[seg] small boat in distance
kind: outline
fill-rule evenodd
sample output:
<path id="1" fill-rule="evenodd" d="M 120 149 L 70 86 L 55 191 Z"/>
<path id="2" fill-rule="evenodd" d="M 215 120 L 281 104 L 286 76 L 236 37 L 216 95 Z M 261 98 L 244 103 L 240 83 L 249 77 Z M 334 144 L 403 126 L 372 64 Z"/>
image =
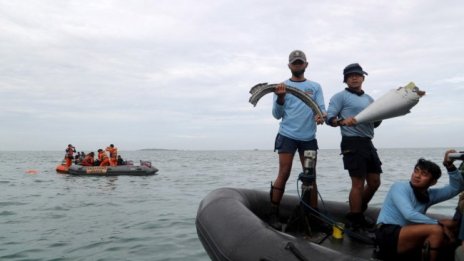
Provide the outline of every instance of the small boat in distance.
<path id="1" fill-rule="evenodd" d="M 125 175 L 140 176 L 153 175 L 157 173 L 158 169 L 150 164 L 152 162 L 140 160 L 140 165 L 135 165 L 132 163 L 126 165 L 108 166 L 92 166 L 72 165 L 68 167 L 64 164 L 58 165 L 55 170 L 59 173 L 65 174 L 87 176 L 112 176 Z"/>

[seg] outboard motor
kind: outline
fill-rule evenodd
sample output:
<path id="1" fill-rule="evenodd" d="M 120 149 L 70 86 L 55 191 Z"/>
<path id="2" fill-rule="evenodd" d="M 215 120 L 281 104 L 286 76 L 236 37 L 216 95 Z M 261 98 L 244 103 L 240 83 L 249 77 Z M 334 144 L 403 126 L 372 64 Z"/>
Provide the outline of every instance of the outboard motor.
<path id="1" fill-rule="evenodd" d="M 146 161 L 140 160 L 140 165 L 142 166 L 151 167 L 152 165 L 150 161 Z"/>
<path id="2" fill-rule="evenodd" d="M 134 166 L 134 161 L 132 160 L 126 160 L 124 165 Z"/>
<path id="3" fill-rule="evenodd" d="M 303 172 L 299 174 L 298 180 L 301 181 L 301 195 L 299 208 L 298 215 L 301 217 L 298 219 L 304 222 L 299 225 L 302 225 L 305 233 L 309 235 L 313 234 L 313 229 L 311 224 L 312 216 L 314 214 L 313 209 L 317 208 L 318 205 L 314 206 L 314 201 L 317 204 L 317 197 L 312 199 L 313 195 L 317 195 L 317 191 L 316 193 L 312 192 L 316 189 L 314 185 L 315 184 L 316 176 L 315 169 L 317 152 L 314 150 L 304 150 L 304 155 Z"/>

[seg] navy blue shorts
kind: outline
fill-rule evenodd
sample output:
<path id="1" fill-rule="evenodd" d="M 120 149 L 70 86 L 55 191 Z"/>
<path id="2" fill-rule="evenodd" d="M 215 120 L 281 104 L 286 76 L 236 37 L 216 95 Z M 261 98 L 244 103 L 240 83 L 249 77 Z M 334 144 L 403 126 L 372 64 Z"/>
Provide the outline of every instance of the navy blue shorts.
<path id="1" fill-rule="evenodd" d="M 274 151 L 278 151 L 278 153 L 289 153 L 294 154 L 298 149 L 299 154 L 303 154 L 305 150 L 318 150 L 318 147 L 317 140 L 315 139 L 308 141 L 302 141 L 289 138 L 280 134 L 277 134 L 275 141 L 275 146 Z"/>
<path id="2" fill-rule="evenodd" d="M 398 256 L 398 252 L 397 248 L 401 226 L 397 225 L 387 224 L 382 224 L 375 232 L 375 241 L 379 248 L 379 254 L 382 259 L 387 260 L 394 260 Z"/>
<path id="3" fill-rule="evenodd" d="M 350 176 L 365 177 L 369 173 L 382 173 L 381 162 L 377 153 L 377 150 L 374 146 L 370 138 L 358 137 L 347 137 L 343 136 L 341 144 L 341 149 L 343 156 L 344 169 L 348 170 Z"/>

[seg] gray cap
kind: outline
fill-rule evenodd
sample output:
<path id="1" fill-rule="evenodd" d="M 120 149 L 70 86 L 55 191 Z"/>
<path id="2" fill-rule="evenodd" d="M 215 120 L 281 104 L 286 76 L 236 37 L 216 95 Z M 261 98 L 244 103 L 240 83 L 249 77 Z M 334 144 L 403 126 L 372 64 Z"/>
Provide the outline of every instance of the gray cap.
<path id="1" fill-rule="evenodd" d="M 300 60 L 307 63 L 306 56 L 301 50 L 295 50 L 291 52 L 289 56 L 289 63 L 292 63 L 296 61 L 296 60 Z"/>
<path id="2" fill-rule="evenodd" d="M 354 63 L 345 67 L 343 71 L 344 76 L 345 76 L 352 73 L 356 73 L 362 75 L 368 75 L 367 72 L 363 71 L 363 69 L 358 63 Z"/>

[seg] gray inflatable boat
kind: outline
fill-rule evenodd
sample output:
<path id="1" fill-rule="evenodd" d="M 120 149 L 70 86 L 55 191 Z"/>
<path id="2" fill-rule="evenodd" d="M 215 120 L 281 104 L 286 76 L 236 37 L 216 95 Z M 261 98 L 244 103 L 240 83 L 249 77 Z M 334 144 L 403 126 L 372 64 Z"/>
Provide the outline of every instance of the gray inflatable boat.
<path id="1" fill-rule="evenodd" d="M 68 168 L 68 173 L 72 175 L 101 176 L 112 176 L 125 175 L 140 176 L 153 175 L 157 173 L 158 169 L 152 166 L 147 166 L 143 165 L 139 166 L 131 165 L 106 166 L 91 166 L 73 165 Z"/>
<path id="2" fill-rule="evenodd" d="M 319 214 L 326 217 L 324 221 L 313 218 L 302 210 L 299 197 L 284 195 L 280 207 L 280 215 L 281 221 L 284 225 L 282 232 L 271 227 L 268 223 L 270 208 L 269 192 L 245 189 L 227 188 L 222 188 L 210 192 L 200 203 L 196 218 L 196 227 L 198 236 L 211 260 L 231 260 L 292 261 L 319 260 L 323 261 L 348 260 L 379 260 L 376 252 L 374 233 L 364 232 L 354 232 L 345 227 L 343 237 L 338 239 L 334 231 L 334 224 L 347 223 L 345 216 L 349 211 L 349 203 L 332 201 L 319 201 Z M 405 260 L 411 261 L 420 260 L 421 254 L 420 250 L 414 253 L 410 253 L 394 261 Z M 367 219 L 375 221 L 379 212 L 379 208 L 369 208 L 365 213 Z M 452 256 L 440 257 L 440 260 L 453 260 Z M 430 215 L 436 217 L 444 218 L 444 215 Z M 454 257 L 453 251 L 449 251 Z"/>

